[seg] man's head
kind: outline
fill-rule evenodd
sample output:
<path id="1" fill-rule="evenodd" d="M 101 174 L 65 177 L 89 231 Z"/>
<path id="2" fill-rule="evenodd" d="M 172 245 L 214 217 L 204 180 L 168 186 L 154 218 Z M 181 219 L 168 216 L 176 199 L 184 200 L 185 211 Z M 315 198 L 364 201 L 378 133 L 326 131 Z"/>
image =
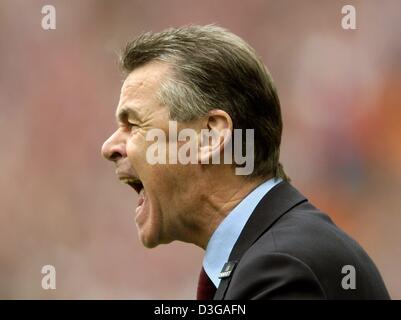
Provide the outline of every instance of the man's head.
<path id="1" fill-rule="evenodd" d="M 127 76 L 122 87 L 120 99 L 116 112 L 119 128 L 103 145 L 102 152 L 106 158 L 115 162 L 118 176 L 137 190 L 140 194 L 136 220 L 141 240 L 148 247 L 177 240 L 200 243 L 208 239 L 196 239 L 217 225 L 232 206 L 230 201 L 241 194 L 240 186 L 272 177 L 287 178 L 278 160 L 282 128 L 280 105 L 272 80 L 265 67 L 251 47 L 234 34 L 215 26 L 191 26 L 181 28 L 174 28 L 158 33 L 145 33 L 127 45 L 121 59 L 121 64 Z M 197 138 L 202 141 L 201 130 L 206 129 L 221 132 L 236 129 L 254 129 L 254 170 L 247 178 L 235 176 L 235 164 L 205 165 L 200 163 L 194 164 L 150 164 L 146 156 L 151 143 L 145 137 L 152 129 L 161 129 L 168 138 L 162 143 L 169 154 L 173 138 L 169 129 L 169 120 L 177 121 L 179 130 L 189 128 L 198 133 Z M 216 153 L 222 153 L 227 143 L 227 137 L 215 141 L 210 147 L 199 150 L 202 157 L 210 158 Z"/>

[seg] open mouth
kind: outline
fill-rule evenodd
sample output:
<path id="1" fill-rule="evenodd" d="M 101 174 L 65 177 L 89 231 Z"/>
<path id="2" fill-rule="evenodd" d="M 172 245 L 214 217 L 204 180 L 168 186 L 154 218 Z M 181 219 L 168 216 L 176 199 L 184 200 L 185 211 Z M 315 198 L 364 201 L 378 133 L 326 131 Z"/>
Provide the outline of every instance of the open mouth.
<path id="1" fill-rule="evenodd" d="M 143 189 L 144 188 L 142 182 L 138 179 L 134 179 L 136 180 L 130 180 L 126 182 L 129 186 L 130 185 L 139 195 L 140 193 Z"/>
<path id="2" fill-rule="evenodd" d="M 133 188 L 138 194 L 138 203 L 136 209 L 136 219 L 137 223 L 141 223 L 145 219 L 148 209 L 147 198 L 144 187 L 142 181 L 137 178 L 133 178 L 129 177 L 131 178 L 120 178 L 121 180 Z"/>
<path id="3" fill-rule="evenodd" d="M 119 177 L 120 181 L 121 181 L 127 184 L 133 188 L 139 195 L 140 193 L 144 188 L 142 183 L 141 180 L 135 177 Z"/>

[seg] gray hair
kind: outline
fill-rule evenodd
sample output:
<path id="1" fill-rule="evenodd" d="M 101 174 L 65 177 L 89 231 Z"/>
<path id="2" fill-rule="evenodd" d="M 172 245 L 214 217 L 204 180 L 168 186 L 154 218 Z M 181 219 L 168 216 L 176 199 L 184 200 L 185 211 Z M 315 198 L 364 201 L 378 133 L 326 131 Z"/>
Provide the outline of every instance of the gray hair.
<path id="1" fill-rule="evenodd" d="M 244 40 L 232 33 L 215 25 L 198 26 L 192 25 L 178 28 L 170 28 L 158 33 L 147 32 L 141 35 L 127 45 L 121 56 L 121 66 L 125 72 L 129 73 L 138 67 L 154 60 L 165 62 L 171 66 L 171 75 L 162 83 L 161 88 L 157 95 L 161 102 L 169 108 L 170 119 L 180 121 L 189 121 L 205 115 L 212 109 L 221 109 L 225 111 L 231 116 L 234 128 L 243 129 L 254 129 L 255 141 L 255 168 L 250 177 L 261 177 L 272 176 L 288 179 L 279 160 L 279 154 L 282 130 L 282 124 L 280 104 L 272 79 L 264 64 L 254 51 Z"/>

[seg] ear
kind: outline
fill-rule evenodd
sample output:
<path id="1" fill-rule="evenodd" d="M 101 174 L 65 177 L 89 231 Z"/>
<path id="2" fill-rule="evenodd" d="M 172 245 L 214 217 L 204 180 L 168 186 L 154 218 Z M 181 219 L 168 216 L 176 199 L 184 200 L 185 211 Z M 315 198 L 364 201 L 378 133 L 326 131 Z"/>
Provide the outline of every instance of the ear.
<path id="1" fill-rule="evenodd" d="M 216 109 L 209 111 L 204 120 L 204 125 L 200 132 L 200 136 L 198 150 L 198 161 L 202 164 L 207 164 L 211 163 L 216 164 L 220 163 L 220 157 L 224 150 L 231 141 L 231 138 L 233 130 L 233 123 L 229 114 L 221 109 Z"/>

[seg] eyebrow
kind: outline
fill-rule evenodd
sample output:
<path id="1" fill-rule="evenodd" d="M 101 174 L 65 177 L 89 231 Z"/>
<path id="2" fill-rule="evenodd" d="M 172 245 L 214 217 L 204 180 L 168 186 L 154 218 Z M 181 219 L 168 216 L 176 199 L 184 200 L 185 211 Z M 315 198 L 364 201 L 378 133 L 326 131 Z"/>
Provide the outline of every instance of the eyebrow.
<path id="1" fill-rule="evenodd" d="M 126 106 L 122 106 L 116 114 L 116 119 L 117 123 L 122 123 L 126 122 L 129 117 L 130 116 L 135 117 L 133 118 L 139 119 L 138 113 L 134 110 Z"/>

